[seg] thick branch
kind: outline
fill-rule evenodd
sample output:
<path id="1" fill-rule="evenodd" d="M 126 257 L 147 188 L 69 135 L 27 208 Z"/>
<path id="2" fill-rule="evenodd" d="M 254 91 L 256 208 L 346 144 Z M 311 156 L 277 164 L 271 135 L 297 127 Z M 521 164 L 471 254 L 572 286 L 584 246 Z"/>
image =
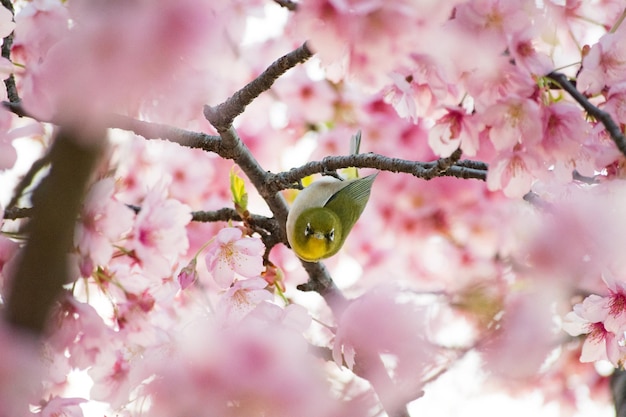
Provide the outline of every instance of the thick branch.
<path id="1" fill-rule="evenodd" d="M 119 115 L 111 115 L 107 120 L 107 126 L 111 128 L 116 128 L 132 132 L 147 139 L 161 139 L 171 141 L 187 147 L 201 149 L 206 151 L 220 154 L 220 137 L 191 131 L 163 124 L 141 121 L 130 117 Z"/>
<path id="2" fill-rule="evenodd" d="M 626 156 L 626 138 L 617 124 L 614 122 L 609 113 L 606 112 L 591 104 L 587 97 L 577 90 L 575 86 L 570 82 L 564 74 L 553 72 L 547 75 L 547 77 L 553 80 L 574 98 L 584 109 L 584 110 L 602 123 L 621 152 Z"/>
<path id="3" fill-rule="evenodd" d="M 460 178 L 486 180 L 488 166 L 484 163 L 475 161 L 462 161 L 454 162 L 454 159 L 445 158 L 431 162 L 422 162 L 399 159 L 371 153 L 352 155 L 327 157 L 320 161 L 312 161 L 298 168 L 294 168 L 289 171 L 272 175 L 268 180 L 268 187 L 272 190 L 281 190 L 287 188 L 291 188 L 303 178 L 309 175 L 327 172 L 349 167 L 364 168 L 370 168 L 398 173 L 407 173 L 419 178 L 427 180 L 443 176 L 451 176 Z"/>
<path id="4" fill-rule="evenodd" d="M 191 131 L 163 124 L 138 120 L 133 118 L 121 115 L 111 115 L 108 119 L 107 127 L 130 131 L 147 139 L 162 139 L 177 143 L 183 146 L 202 149 L 206 151 L 218 153 L 220 140 L 219 136 L 210 135 Z"/>
<path id="5" fill-rule="evenodd" d="M 204 110 L 204 114 L 208 121 L 220 132 L 228 130 L 231 126 L 234 119 L 244 111 L 246 106 L 250 104 L 255 98 L 265 91 L 269 90 L 275 81 L 288 70 L 309 59 L 314 54 L 308 49 L 306 42 L 302 46 L 278 59 L 267 68 L 264 72 L 225 101 L 225 102 L 214 107 L 205 106 Z"/>
<path id="6" fill-rule="evenodd" d="M 68 278 L 67 254 L 72 242 L 75 222 L 86 185 L 99 155 L 99 149 L 95 146 L 87 146 L 83 143 L 101 143 L 104 137 L 104 131 L 100 132 L 88 141 L 77 132 L 64 126 L 59 131 L 50 153 L 51 169 L 48 175 L 33 192 L 33 202 L 32 217 L 27 227 L 29 236 L 28 242 L 20 255 L 19 265 L 11 281 L 5 309 L 7 320 L 15 326 L 31 331 L 36 334 L 41 334 L 46 324 L 49 313 Z"/>
<path id="7" fill-rule="evenodd" d="M 161 139 L 176 143 L 186 147 L 201 149 L 208 152 L 213 152 L 228 159 L 232 159 L 228 152 L 224 152 L 221 146 L 221 140 L 219 136 L 205 134 L 191 131 L 163 124 L 138 120 L 127 116 L 116 114 L 112 114 L 107 117 L 105 125 L 110 128 L 115 128 L 132 132 L 147 139 Z M 39 120 L 28 113 L 23 107 L 20 102 L 7 102 L 5 101 L 1 104 L 10 111 L 21 117 L 30 117 L 43 122 L 55 123 L 55 120 Z"/>
<path id="8" fill-rule="evenodd" d="M 616 413 L 616 417 L 626 417 L 626 372 L 622 369 L 616 369 L 612 375 L 610 381 L 610 386 L 613 399 L 615 406 Z"/>

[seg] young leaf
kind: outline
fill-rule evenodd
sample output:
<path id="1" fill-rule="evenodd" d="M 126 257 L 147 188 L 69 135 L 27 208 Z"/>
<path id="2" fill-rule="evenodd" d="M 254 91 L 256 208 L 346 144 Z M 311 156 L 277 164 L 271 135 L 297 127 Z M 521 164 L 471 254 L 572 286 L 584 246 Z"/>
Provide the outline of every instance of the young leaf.
<path id="1" fill-rule="evenodd" d="M 247 209 L 248 199 L 248 195 L 245 189 L 245 185 L 244 181 L 235 171 L 234 166 L 230 173 L 230 183 L 231 193 L 233 198 L 233 202 L 238 213 L 243 214 Z"/>

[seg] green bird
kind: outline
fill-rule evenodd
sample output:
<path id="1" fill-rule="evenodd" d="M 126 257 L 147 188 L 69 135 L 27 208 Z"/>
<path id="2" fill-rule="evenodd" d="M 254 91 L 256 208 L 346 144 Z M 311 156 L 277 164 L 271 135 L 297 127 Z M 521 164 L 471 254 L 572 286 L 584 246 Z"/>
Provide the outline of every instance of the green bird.
<path id="1" fill-rule="evenodd" d="M 315 262 L 335 255 L 342 247 L 350 231 L 361 215 L 369 199 L 371 189 L 377 173 L 366 177 L 347 180 L 325 177 L 313 183 L 300 192 L 294 201 L 287 218 L 286 227 L 288 241 L 297 256 L 306 261 Z"/>

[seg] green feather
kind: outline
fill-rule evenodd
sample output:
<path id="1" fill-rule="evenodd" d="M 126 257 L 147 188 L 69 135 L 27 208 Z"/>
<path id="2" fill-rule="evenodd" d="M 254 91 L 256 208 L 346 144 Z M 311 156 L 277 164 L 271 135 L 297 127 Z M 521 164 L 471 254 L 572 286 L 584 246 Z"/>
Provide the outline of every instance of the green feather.
<path id="1" fill-rule="evenodd" d="M 324 206 L 336 213 L 340 220 L 343 230 L 343 239 L 345 239 L 350 231 L 361 215 L 368 201 L 373 183 L 377 175 L 376 173 L 368 176 L 354 180 L 331 196 Z"/>

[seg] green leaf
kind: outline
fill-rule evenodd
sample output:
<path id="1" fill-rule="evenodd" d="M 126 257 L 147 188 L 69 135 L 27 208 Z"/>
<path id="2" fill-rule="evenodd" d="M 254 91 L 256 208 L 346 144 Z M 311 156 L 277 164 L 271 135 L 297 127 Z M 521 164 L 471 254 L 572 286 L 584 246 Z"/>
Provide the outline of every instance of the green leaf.
<path id="1" fill-rule="evenodd" d="M 244 181 L 235 171 L 235 167 L 232 167 L 230 174 L 230 183 L 231 193 L 233 197 L 233 202 L 238 213 L 243 214 L 243 212 L 247 211 L 248 195 L 245 189 L 245 185 Z"/>

